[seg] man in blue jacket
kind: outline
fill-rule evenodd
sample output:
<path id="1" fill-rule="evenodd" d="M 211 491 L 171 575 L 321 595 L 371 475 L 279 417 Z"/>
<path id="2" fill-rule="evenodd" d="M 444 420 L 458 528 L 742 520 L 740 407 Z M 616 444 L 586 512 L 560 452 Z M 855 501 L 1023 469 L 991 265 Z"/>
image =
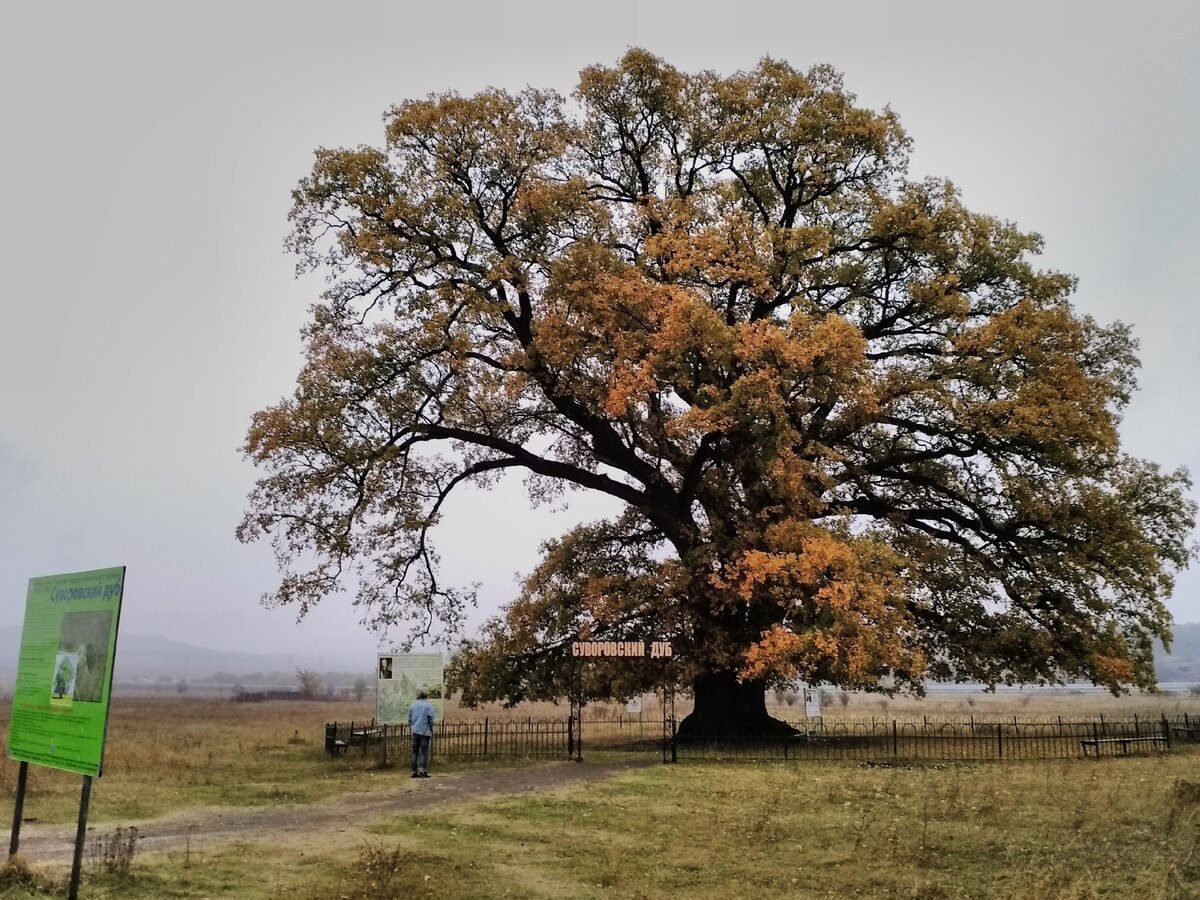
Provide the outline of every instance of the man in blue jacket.
<path id="1" fill-rule="evenodd" d="M 434 707 L 427 699 L 427 693 L 423 690 L 418 692 L 416 701 L 409 706 L 408 717 L 412 742 L 411 747 L 411 778 L 428 778 L 428 759 L 435 715 Z"/>

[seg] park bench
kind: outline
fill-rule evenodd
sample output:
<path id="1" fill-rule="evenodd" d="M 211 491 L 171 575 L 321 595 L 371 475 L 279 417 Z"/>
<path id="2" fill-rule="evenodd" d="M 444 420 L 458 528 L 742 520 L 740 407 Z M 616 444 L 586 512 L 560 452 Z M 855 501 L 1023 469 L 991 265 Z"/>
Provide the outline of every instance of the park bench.
<path id="1" fill-rule="evenodd" d="M 1089 750 L 1094 750 L 1097 757 L 1101 756 L 1102 746 L 1111 745 L 1115 752 L 1119 746 L 1123 754 L 1128 754 L 1132 745 L 1150 745 L 1169 744 L 1168 738 L 1161 734 L 1147 734 L 1145 735 L 1134 735 L 1084 738 L 1080 742 L 1084 756 L 1090 756 Z"/>
<path id="2" fill-rule="evenodd" d="M 356 745 L 365 746 L 383 739 L 384 735 L 384 726 L 371 724 L 352 728 L 350 732 L 350 742 Z"/>
<path id="3" fill-rule="evenodd" d="M 352 746 L 362 747 L 365 753 L 369 745 L 382 742 L 386 735 L 386 726 L 373 721 L 369 723 L 357 723 L 351 722 L 348 727 L 345 723 L 327 723 L 325 730 L 325 751 L 331 755 L 345 752 Z"/>
<path id="4" fill-rule="evenodd" d="M 326 724 L 325 735 L 325 751 L 331 755 L 335 755 L 340 752 L 345 752 L 348 748 L 348 742 L 338 739 L 337 734 L 337 728 L 336 724 Z"/>

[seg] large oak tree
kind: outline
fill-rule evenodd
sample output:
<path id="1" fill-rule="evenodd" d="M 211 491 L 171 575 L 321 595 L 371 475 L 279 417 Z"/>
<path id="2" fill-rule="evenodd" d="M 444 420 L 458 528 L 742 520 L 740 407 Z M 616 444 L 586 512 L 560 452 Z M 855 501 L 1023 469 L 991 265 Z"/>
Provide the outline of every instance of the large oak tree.
<path id="1" fill-rule="evenodd" d="M 273 540 L 285 574 L 273 600 L 307 610 L 351 574 L 370 625 L 458 623 L 469 594 L 442 581 L 432 540 L 445 500 L 458 488 L 523 471 L 534 496 L 571 488 L 607 494 L 624 504 L 620 517 L 584 525 L 550 543 L 517 599 L 456 657 L 453 675 L 468 700 L 560 696 L 573 685 L 588 695 L 637 691 L 661 676 L 650 663 L 572 666 L 565 645 L 574 638 L 666 637 L 675 645 L 671 673 L 696 694 L 684 734 L 768 728 L 763 688 L 798 678 L 868 689 L 889 669 L 902 689 L 932 678 L 1041 682 L 1082 677 L 1113 688 L 1153 685 L 1152 639 L 1169 637 L 1171 575 L 1187 563 L 1194 516 L 1186 477 L 1122 453 L 1117 424 L 1134 386 L 1135 345 L 1124 325 L 1101 325 L 1071 308 L 1072 277 L 1035 268 L 1040 237 L 966 208 L 948 181 L 907 179 L 908 139 L 894 114 L 861 108 L 829 67 L 802 72 L 774 59 L 732 76 L 684 73 L 637 49 L 614 66 L 584 69 L 572 102 L 550 91 L 452 93 L 403 103 L 388 112 L 383 146 L 317 151 L 314 169 L 295 190 L 291 244 L 304 269 L 326 270 L 331 282 L 306 331 L 307 359 L 293 397 L 254 416 L 245 451 L 263 470 L 238 536 Z"/>

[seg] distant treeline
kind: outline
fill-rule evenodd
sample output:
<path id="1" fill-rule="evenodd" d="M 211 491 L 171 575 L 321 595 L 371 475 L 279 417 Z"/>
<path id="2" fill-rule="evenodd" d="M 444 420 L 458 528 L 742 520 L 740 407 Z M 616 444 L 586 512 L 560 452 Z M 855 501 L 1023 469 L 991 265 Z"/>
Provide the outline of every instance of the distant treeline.
<path id="1" fill-rule="evenodd" d="M 268 693 L 292 694 L 297 683 L 297 670 L 275 670 L 242 674 L 221 670 L 205 676 L 185 677 L 160 675 L 155 678 L 134 679 L 127 677 L 119 678 L 120 686 L 141 691 L 169 692 L 193 689 L 199 692 Z M 1170 655 L 1157 646 L 1155 655 L 1157 675 L 1160 682 L 1183 682 L 1200 683 L 1200 623 L 1176 624 Z M 338 696 L 363 692 L 373 694 L 376 681 L 375 672 L 328 671 L 319 674 L 321 694 Z"/>
<path id="2" fill-rule="evenodd" d="M 237 675 L 224 671 L 219 671 L 208 677 L 194 680 L 215 684 L 253 686 L 265 685 L 274 686 L 297 683 L 297 670 L 287 671 L 256 672 L 246 675 Z M 369 683 L 373 683 L 375 678 L 374 673 L 335 671 L 318 673 L 322 684 L 328 689 L 343 687 L 353 687 L 360 679 L 364 679 Z"/>
<path id="3" fill-rule="evenodd" d="M 338 699 L 338 695 L 330 694 L 306 695 L 295 689 L 287 690 L 270 689 L 259 691 L 244 691 L 232 693 L 232 698 L 235 702 L 252 703 L 279 700 L 329 700 Z"/>
<path id="4" fill-rule="evenodd" d="M 298 670 L 286 671 L 274 670 L 267 672 L 257 672 L 246 675 L 239 675 L 226 671 L 218 671 L 211 675 L 199 676 L 178 676 L 160 675 L 154 678 L 140 678 L 118 677 L 118 682 L 127 686 L 164 692 L 174 690 L 182 682 L 193 688 L 202 689 L 206 686 L 216 689 L 244 688 L 265 688 L 269 689 L 290 688 L 298 683 Z M 316 673 L 324 691 L 338 692 L 342 690 L 352 690 L 362 681 L 373 691 L 375 680 L 374 673 L 358 673 L 339 671 Z"/>

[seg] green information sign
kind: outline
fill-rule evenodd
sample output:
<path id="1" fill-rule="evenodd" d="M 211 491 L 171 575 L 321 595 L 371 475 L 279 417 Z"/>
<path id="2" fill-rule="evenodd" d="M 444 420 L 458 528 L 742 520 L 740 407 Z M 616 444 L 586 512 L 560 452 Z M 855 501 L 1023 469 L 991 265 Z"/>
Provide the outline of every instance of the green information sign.
<path id="1" fill-rule="evenodd" d="M 100 775 L 105 739 L 116 641 L 125 573 L 125 567 L 34 578 L 29 583 L 7 746 L 10 758 L 91 776 Z"/>
<path id="2" fill-rule="evenodd" d="M 409 653 L 405 654 L 380 654 L 378 658 L 377 707 L 377 721 L 383 724 L 398 724 L 407 723 L 408 708 L 416 698 L 417 692 L 423 689 L 436 710 L 437 719 L 441 721 L 443 714 L 443 659 L 441 653 Z"/>

